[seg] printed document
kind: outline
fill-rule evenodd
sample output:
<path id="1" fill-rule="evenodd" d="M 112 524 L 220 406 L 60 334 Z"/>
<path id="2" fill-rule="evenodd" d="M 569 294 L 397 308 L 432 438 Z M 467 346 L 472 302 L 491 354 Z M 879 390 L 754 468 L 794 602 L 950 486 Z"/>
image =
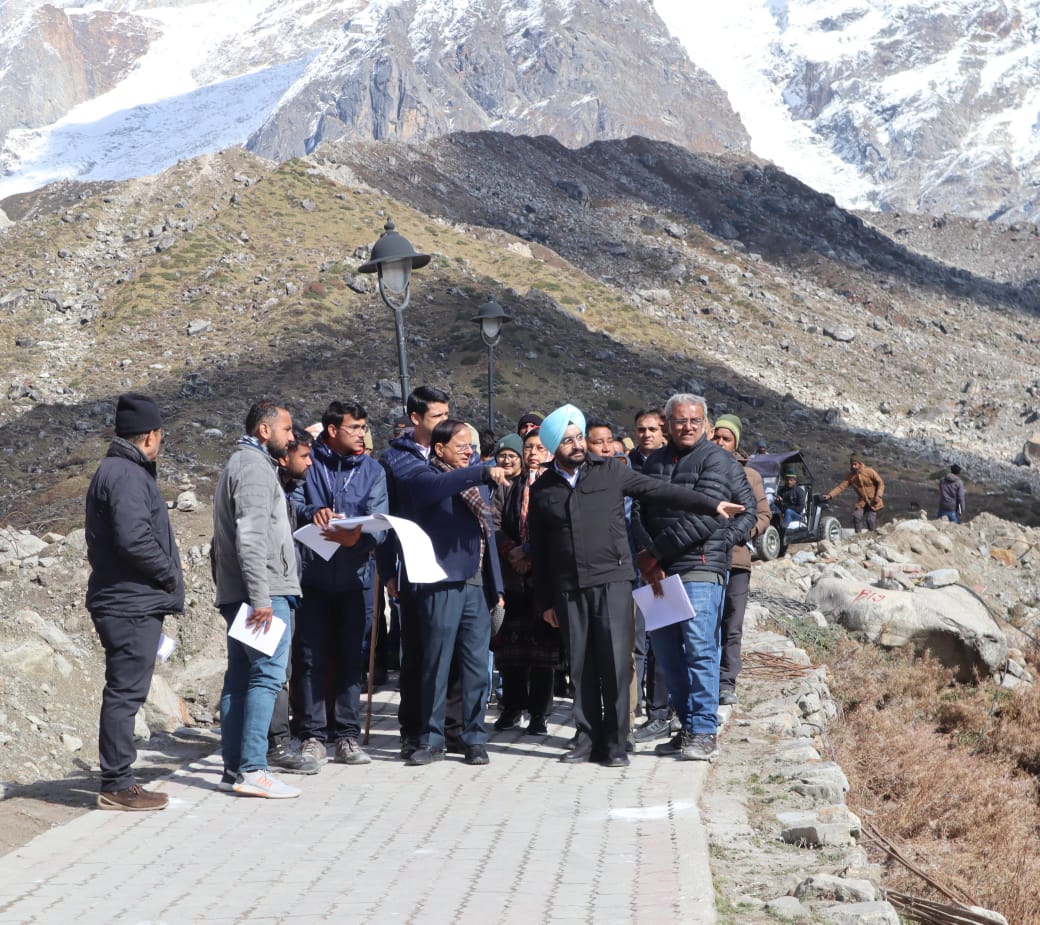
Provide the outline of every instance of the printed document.
<path id="1" fill-rule="evenodd" d="M 254 610 L 249 604 L 243 603 L 239 609 L 231 626 L 228 631 L 229 636 L 261 652 L 269 657 L 273 656 L 280 640 L 286 628 L 286 622 L 274 614 L 269 629 L 265 634 L 260 628 L 255 629 L 246 625 L 246 620 L 253 614 Z"/>
<path id="2" fill-rule="evenodd" d="M 447 576 L 437 561 L 429 536 L 414 522 L 404 518 L 383 514 L 374 514 L 332 520 L 329 525 L 350 529 L 361 526 L 362 532 L 371 533 L 392 529 L 397 533 L 410 581 L 417 583 L 434 583 L 445 580 Z M 295 532 L 294 537 L 328 561 L 341 545 L 323 537 L 321 528 L 309 523 Z"/>
<path id="3" fill-rule="evenodd" d="M 652 585 L 645 585 L 633 591 L 633 599 L 644 616 L 647 632 L 694 617 L 694 610 L 679 575 L 671 575 L 661 581 L 660 586 L 663 592 L 663 597 L 655 597 Z"/>

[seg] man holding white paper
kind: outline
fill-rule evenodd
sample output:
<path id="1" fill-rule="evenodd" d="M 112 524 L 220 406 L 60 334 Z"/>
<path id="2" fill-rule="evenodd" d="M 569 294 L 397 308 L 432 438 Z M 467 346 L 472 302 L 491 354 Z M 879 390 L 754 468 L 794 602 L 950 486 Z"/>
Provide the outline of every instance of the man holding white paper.
<path id="1" fill-rule="evenodd" d="M 368 430 L 367 412 L 358 402 L 330 402 L 322 417 L 323 431 L 313 446 L 313 464 L 306 474 L 304 485 L 304 518 L 312 521 L 338 548 L 328 559 L 304 547 L 302 576 L 303 600 L 297 615 L 298 674 L 291 680 L 301 715 L 293 717 L 303 754 L 322 764 L 327 760 L 327 744 L 334 745 L 334 761 L 350 765 L 369 764 L 371 759 L 359 743 L 362 648 L 366 616 L 366 598 L 372 594 L 369 560 L 374 549 L 386 537 L 386 531 L 362 532 L 361 525 L 349 530 L 334 524 L 337 518 L 388 513 L 386 478 L 382 465 L 365 453 L 364 437 Z M 327 690 L 331 695 L 332 709 L 327 709 Z"/>
<path id="2" fill-rule="evenodd" d="M 245 431 L 218 480 L 214 498 L 213 564 L 217 605 L 230 628 L 244 605 L 246 628 L 257 637 L 254 644 L 228 636 L 228 663 L 221 699 L 221 722 L 224 771 L 219 787 L 223 790 L 267 798 L 293 798 L 301 792 L 269 775 L 267 763 L 268 731 L 277 695 L 285 680 L 291 633 L 285 631 L 290 619 L 290 598 L 300 594 L 296 555 L 283 491 L 277 473 L 277 459 L 285 454 L 293 437 L 291 416 L 286 409 L 266 400 L 253 404 L 246 418 Z M 282 621 L 281 636 L 270 655 L 255 647 L 277 622 Z"/>
<path id="3" fill-rule="evenodd" d="M 698 491 L 718 500 L 738 502 L 745 510 L 724 523 L 655 498 L 642 499 L 633 518 L 633 531 L 642 550 L 636 560 L 644 582 L 655 585 L 667 576 L 679 576 L 692 606 L 693 616 L 651 631 L 653 649 L 665 672 L 672 702 L 683 728 L 672 739 L 655 747 L 655 753 L 685 760 L 711 760 L 718 755 L 717 732 L 722 615 L 731 548 L 746 541 L 755 524 L 757 500 L 740 465 L 730 453 L 708 440 L 706 400 L 701 396 L 679 393 L 669 398 L 664 410 L 669 442 L 648 456 L 642 473 L 688 491 Z"/>

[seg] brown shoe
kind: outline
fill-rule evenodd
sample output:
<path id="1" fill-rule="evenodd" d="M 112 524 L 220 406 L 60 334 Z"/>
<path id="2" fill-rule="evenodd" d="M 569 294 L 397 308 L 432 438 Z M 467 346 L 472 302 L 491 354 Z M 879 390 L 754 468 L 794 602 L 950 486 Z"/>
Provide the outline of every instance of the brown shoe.
<path id="1" fill-rule="evenodd" d="M 136 783 L 125 789 L 113 792 L 102 791 L 97 797 L 97 805 L 100 809 L 128 811 L 145 811 L 166 809 L 169 799 L 168 794 L 146 790 Z"/>

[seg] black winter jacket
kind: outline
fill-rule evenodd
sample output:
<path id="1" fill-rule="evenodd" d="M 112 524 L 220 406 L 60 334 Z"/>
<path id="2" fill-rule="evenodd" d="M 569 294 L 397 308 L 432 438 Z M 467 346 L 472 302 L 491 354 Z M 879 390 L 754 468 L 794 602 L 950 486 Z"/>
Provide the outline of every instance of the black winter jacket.
<path id="1" fill-rule="evenodd" d="M 555 606 L 555 592 L 588 588 L 615 581 L 631 581 L 635 576 L 625 519 L 624 500 L 626 496 L 653 501 L 670 509 L 697 510 L 711 521 L 718 501 L 685 486 L 673 485 L 641 475 L 616 459 L 589 456 L 579 469 L 579 477 L 574 490 L 555 468 L 551 467 L 531 486 L 528 517 L 536 599 L 541 610 Z"/>
<path id="2" fill-rule="evenodd" d="M 728 520 L 680 510 L 672 505 L 652 497 L 639 502 L 633 514 L 633 529 L 638 544 L 656 558 L 667 574 L 681 574 L 695 570 L 724 574 L 729 570 L 731 547 L 746 542 L 755 523 L 757 501 L 738 460 L 702 435 L 698 442 L 684 453 L 670 442 L 648 456 L 643 468 L 643 475 L 700 491 L 717 502 L 724 500 L 743 504 L 745 511 Z"/>
<path id="3" fill-rule="evenodd" d="M 87 586 L 86 607 L 93 614 L 112 616 L 150 616 L 183 612 L 184 584 L 179 554 L 165 504 L 157 488 L 155 461 L 149 460 L 135 445 L 116 437 L 92 479 L 87 493 L 85 529 L 88 557 L 92 570 Z"/>

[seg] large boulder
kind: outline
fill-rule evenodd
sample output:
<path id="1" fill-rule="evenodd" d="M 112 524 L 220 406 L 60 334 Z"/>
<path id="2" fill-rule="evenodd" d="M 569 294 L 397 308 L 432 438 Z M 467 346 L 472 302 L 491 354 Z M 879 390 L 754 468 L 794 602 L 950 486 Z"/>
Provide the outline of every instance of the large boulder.
<path id="1" fill-rule="evenodd" d="M 1003 668 L 1007 657 L 1007 638 L 980 601 L 964 588 L 956 586 L 908 591 L 882 589 L 864 582 L 823 577 L 808 593 L 807 602 L 854 632 L 879 645 L 892 648 L 911 645 L 918 651 L 929 651 L 943 664 L 957 670 L 959 680 L 969 680 L 975 672 L 982 676 L 993 675 Z"/>

